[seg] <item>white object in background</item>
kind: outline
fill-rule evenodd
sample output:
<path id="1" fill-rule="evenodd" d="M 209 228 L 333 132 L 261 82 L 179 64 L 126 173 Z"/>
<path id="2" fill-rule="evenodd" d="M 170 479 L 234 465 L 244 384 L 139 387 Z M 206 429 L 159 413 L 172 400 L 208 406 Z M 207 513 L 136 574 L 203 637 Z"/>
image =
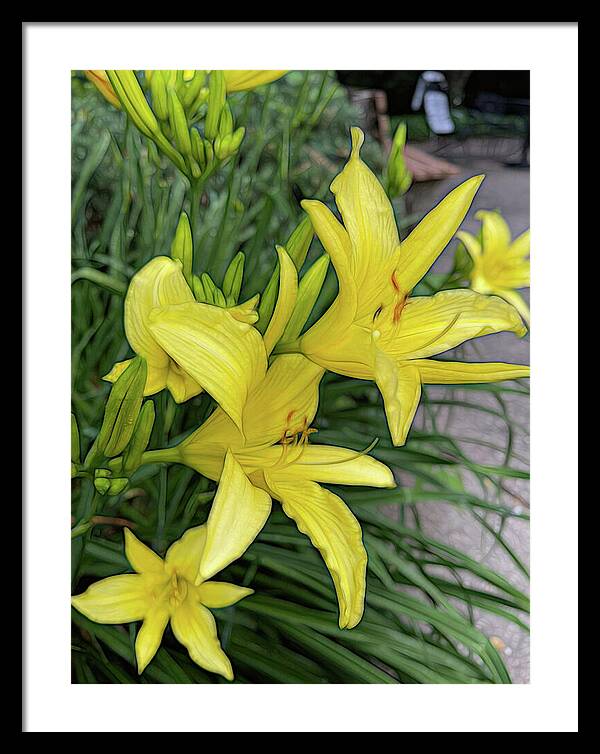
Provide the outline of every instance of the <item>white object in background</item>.
<path id="1" fill-rule="evenodd" d="M 438 71 L 425 71 L 419 77 L 411 103 L 412 111 L 418 111 L 423 107 L 429 128 L 436 134 L 441 135 L 453 133 L 455 129 L 450 113 L 450 105 L 447 93 L 447 84 L 444 74 Z"/>

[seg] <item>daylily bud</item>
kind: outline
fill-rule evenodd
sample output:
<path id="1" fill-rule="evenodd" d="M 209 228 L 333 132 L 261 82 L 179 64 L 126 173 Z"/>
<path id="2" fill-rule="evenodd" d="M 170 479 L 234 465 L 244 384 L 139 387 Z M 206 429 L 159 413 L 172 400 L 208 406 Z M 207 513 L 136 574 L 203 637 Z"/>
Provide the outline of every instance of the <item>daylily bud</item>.
<path id="1" fill-rule="evenodd" d="M 145 451 L 151 436 L 155 418 L 155 410 L 153 400 L 148 400 L 143 405 L 137 420 L 131 441 L 127 447 L 124 455 L 123 472 L 128 475 L 134 472 L 140 465 L 143 452 Z"/>
<path id="2" fill-rule="evenodd" d="M 191 229 L 188 216 L 185 212 L 181 212 L 174 239 L 171 248 L 171 258 L 181 260 L 183 274 L 187 283 L 192 287 L 193 245 Z"/>
<path id="3" fill-rule="evenodd" d="M 244 137 L 245 133 L 245 127 L 242 126 L 235 130 L 231 136 L 231 141 L 229 147 L 231 151 L 229 152 L 232 154 L 237 151 Z"/>
<path id="4" fill-rule="evenodd" d="M 196 161 L 193 156 L 188 156 L 187 161 L 190 167 L 192 178 L 196 179 L 200 178 L 203 172 L 200 167 Z"/>
<path id="5" fill-rule="evenodd" d="M 204 148 L 206 157 L 206 161 L 207 165 L 213 162 L 214 156 L 214 151 L 212 143 L 206 139 L 204 141 Z"/>
<path id="6" fill-rule="evenodd" d="M 328 254 L 324 254 L 314 262 L 300 281 L 296 305 L 281 338 L 282 342 L 294 340 L 298 337 L 307 321 L 319 295 L 329 266 L 329 258 Z"/>
<path id="7" fill-rule="evenodd" d="M 141 406 L 147 374 L 146 361 L 140 357 L 136 357 L 117 379 L 112 388 L 106 406 L 103 422 L 98 437 L 98 449 L 108 457 L 117 456 L 124 450 L 131 438 Z"/>
<path id="8" fill-rule="evenodd" d="M 150 90 L 152 98 L 152 106 L 158 118 L 166 121 L 169 117 L 169 113 L 167 89 L 165 83 L 162 72 L 159 70 L 154 72 L 150 80 Z"/>
<path id="9" fill-rule="evenodd" d="M 108 488 L 108 494 L 113 495 L 118 495 L 128 486 L 129 482 L 129 478 L 118 478 L 110 480 Z"/>
<path id="10" fill-rule="evenodd" d="M 123 456 L 117 456 L 119 457 L 112 458 L 108 461 L 107 466 L 111 474 L 118 474 L 122 472 L 124 462 L 123 460 Z"/>
<path id="11" fill-rule="evenodd" d="M 406 123 L 401 122 L 396 130 L 386 169 L 387 183 L 387 193 L 391 198 L 404 194 L 409 189 L 412 182 L 412 175 L 408 169 L 404 157 L 404 149 L 406 141 Z"/>
<path id="12" fill-rule="evenodd" d="M 191 79 L 181 95 L 181 99 L 182 103 L 186 109 L 190 109 L 196 100 L 205 80 L 205 75 L 203 71 L 192 71 L 193 75 Z"/>
<path id="13" fill-rule="evenodd" d="M 240 251 L 232 260 L 229 265 L 225 274 L 223 281 L 222 289 L 227 301 L 228 305 L 237 304 L 241 288 L 243 276 L 245 259 L 244 253 Z"/>
<path id="14" fill-rule="evenodd" d="M 209 81 L 209 87 L 208 110 L 205 123 L 205 135 L 207 139 L 212 140 L 217 136 L 218 128 L 222 110 L 226 99 L 226 86 L 223 71 L 218 70 L 214 70 L 210 72 Z"/>
<path id="15" fill-rule="evenodd" d="M 206 163 L 206 156 L 203 141 L 199 132 L 195 127 L 191 131 L 192 153 L 202 171 L 204 170 Z"/>
<path id="16" fill-rule="evenodd" d="M 212 279 L 208 273 L 202 273 L 201 278 L 206 298 L 208 303 L 213 304 L 217 304 L 217 293 L 216 295 L 217 288 Z"/>
<path id="17" fill-rule="evenodd" d="M 292 233 L 285 247 L 297 270 L 300 270 L 306 258 L 314 233 L 313 227 L 309 217 L 304 217 Z M 279 282 L 279 266 L 278 264 L 262 294 L 259 309 L 259 318 L 256 327 L 263 334 L 272 315 L 277 297 Z"/>
<path id="18" fill-rule="evenodd" d="M 109 491 L 111 486 L 111 481 L 106 478 L 98 478 L 94 480 L 94 486 L 98 493 L 102 495 L 106 495 Z"/>
<path id="19" fill-rule="evenodd" d="M 233 131 L 233 116 L 229 107 L 226 102 L 222 108 L 221 116 L 219 122 L 219 134 L 223 137 L 230 135 Z"/>
<path id="20" fill-rule="evenodd" d="M 147 102 L 134 72 L 130 70 L 108 70 L 107 74 L 114 90 L 119 97 L 128 115 L 139 130 L 150 138 L 160 130 L 155 116 Z"/>
<path id="21" fill-rule="evenodd" d="M 192 284 L 194 296 L 197 301 L 201 303 L 207 303 L 207 298 L 201 278 L 197 275 L 193 275 L 193 279 Z"/>
<path id="22" fill-rule="evenodd" d="M 175 90 L 171 88 L 168 93 L 169 97 L 169 120 L 173 130 L 175 143 L 183 155 L 192 156 L 192 145 L 185 112 Z"/>
<path id="23" fill-rule="evenodd" d="M 80 463 L 80 440 L 78 426 L 76 418 L 72 412 L 71 417 L 71 461 L 75 463 Z"/>
<path id="24" fill-rule="evenodd" d="M 188 171 L 182 155 L 173 147 L 162 131 L 155 115 L 148 103 L 134 71 L 128 70 L 107 70 L 107 74 L 111 84 L 128 116 L 141 133 L 153 140 L 161 150 L 185 175 Z M 154 79 L 153 75 L 150 80 Z"/>

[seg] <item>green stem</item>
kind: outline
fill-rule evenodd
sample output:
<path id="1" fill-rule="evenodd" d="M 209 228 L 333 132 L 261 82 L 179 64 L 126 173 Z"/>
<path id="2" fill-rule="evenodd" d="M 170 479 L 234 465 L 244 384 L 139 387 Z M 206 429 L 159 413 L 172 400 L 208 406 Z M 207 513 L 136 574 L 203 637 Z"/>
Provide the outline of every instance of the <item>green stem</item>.
<path id="1" fill-rule="evenodd" d="M 177 447 L 173 448 L 167 448 L 147 451 L 142 454 L 141 465 L 144 465 L 154 463 L 181 463 L 180 456 Z"/>
<path id="2" fill-rule="evenodd" d="M 204 175 L 197 179 L 191 181 L 190 194 L 190 219 L 194 248 L 196 248 L 197 230 L 199 223 L 201 198 L 206 180 Z"/>

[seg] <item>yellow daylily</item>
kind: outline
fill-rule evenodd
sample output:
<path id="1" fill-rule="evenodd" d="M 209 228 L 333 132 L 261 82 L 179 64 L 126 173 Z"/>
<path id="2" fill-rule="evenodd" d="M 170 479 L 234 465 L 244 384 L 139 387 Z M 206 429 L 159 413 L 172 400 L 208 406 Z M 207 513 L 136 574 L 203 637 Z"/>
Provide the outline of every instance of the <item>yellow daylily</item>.
<path id="1" fill-rule="evenodd" d="M 253 89 L 263 84 L 270 83 L 280 78 L 288 72 L 285 70 L 223 70 L 227 92 L 246 91 Z"/>
<path id="2" fill-rule="evenodd" d="M 318 483 L 395 487 L 393 475 L 385 465 L 362 453 L 338 447 L 308 443 L 308 438 L 315 430 L 310 428 L 318 403 L 318 388 L 324 370 L 300 354 L 286 354 L 275 358 L 264 379 L 251 393 L 243 411 L 244 437 L 223 410 L 218 408 L 200 428 L 174 448 L 148 452 L 145 460 L 179 462 L 220 483 L 207 522 L 207 546 L 200 563 L 200 575 L 205 578 L 244 553 L 265 524 L 271 510 L 271 498 L 278 500 L 287 514 L 320 552 L 332 576 L 339 604 L 339 626 L 350 629 L 359 622 L 363 613 L 367 556 L 363 545 L 360 524 L 340 497 Z"/>
<path id="3" fill-rule="evenodd" d="M 456 234 L 463 243 L 473 262 L 473 266 L 470 275 L 471 289 L 483 294 L 495 294 L 506 300 L 516 308 L 529 326 L 530 312 L 524 298 L 515 290 L 530 286 L 530 230 L 526 231 L 513 240 L 507 223 L 499 212 L 480 210 L 474 216 L 482 222 L 482 230 L 480 240 L 468 232 L 460 231 Z"/>
<path id="4" fill-rule="evenodd" d="M 136 636 L 135 650 L 139 675 L 143 672 L 158 650 L 169 620 L 176 639 L 185 646 L 192 660 L 203 668 L 233 680 L 231 663 L 220 646 L 215 621 L 208 608 L 226 607 L 253 593 L 252 589 L 237 586 L 233 584 L 198 578 L 199 562 L 207 550 L 207 526 L 203 525 L 188 530 L 168 550 L 164 560 L 144 544 L 129 530 L 125 528 L 125 550 L 127 558 L 135 573 L 109 577 L 93 584 L 82 594 L 72 597 L 72 605 L 90 620 L 104 624 L 117 624 L 144 621 Z"/>
<path id="5" fill-rule="evenodd" d="M 339 293 L 329 310 L 295 343 L 280 345 L 280 352 L 300 349 L 308 358 L 329 370 L 355 378 L 375 380 L 383 396 L 386 415 L 394 445 L 404 444 L 419 402 L 422 384 L 475 383 L 529 376 L 529 367 L 502 363 L 465 363 L 430 359 L 469 339 L 505 330 L 524 335 L 526 330 L 516 310 L 502 299 L 468 290 L 443 291 L 433 296 L 410 297 L 413 289 L 454 235 L 471 203 L 483 176 L 471 178 L 456 188 L 425 217 L 405 240 L 400 243 L 392 207 L 382 186 L 359 156 L 364 137 L 360 129 L 352 128 L 352 156 L 331 185 L 344 225 L 321 201 L 305 200 L 302 204 L 334 265 L 339 280 Z"/>
<path id="6" fill-rule="evenodd" d="M 131 279 L 124 303 L 124 319 L 126 336 L 133 350 L 146 359 L 148 372 L 145 395 L 151 395 L 167 387 L 177 402 L 182 402 L 205 390 L 218 402 L 240 428 L 242 409 L 251 386 L 265 375 L 267 363 L 266 351 L 260 333 L 249 323 L 257 320 L 257 313 L 243 305 L 228 309 L 197 302 L 183 275 L 181 261 L 159 255 L 148 263 Z M 105 379 L 115 381 L 128 364 L 129 360 L 116 364 Z"/>
<path id="7" fill-rule="evenodd" d="M 84 70 L 85 75 L 95 86 L 110 104 L 119 109 L 121 106 L 118 98 L 112 86 L 105 70 Z"/>

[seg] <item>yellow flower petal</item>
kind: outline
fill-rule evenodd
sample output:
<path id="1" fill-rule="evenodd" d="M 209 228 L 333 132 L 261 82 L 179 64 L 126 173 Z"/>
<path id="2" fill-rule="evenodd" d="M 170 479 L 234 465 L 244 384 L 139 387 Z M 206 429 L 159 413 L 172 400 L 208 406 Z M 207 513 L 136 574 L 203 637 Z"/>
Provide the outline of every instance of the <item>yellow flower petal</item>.
<path id="1" fill-rule="evenodd" d="M 332 484 L 363 485 L 377 487 L 392 488 L 396 486 L 393 475 L 389 468 L 372 457 L 350 449 L 310 443 L 299 449 L 289 449 L 288 457 L 294 461 L 285 466 L 286 478 Z M 269 470 L 282 456 L 282 448 L 278 445 L 260 452 L 264 465 Z"/>
<path id="2" fill-rule="evenodd" d="M 299 431 L 305 423 L 309 425 L 316 414 L 319 395 L 319 384 L 324 372 L 323 368 L 313 363 L 300 354 L 283 354 L 274 360 L 264 379 L 253 391 L 244 410 L 244 422 L 247 426 L 246 447 L 269 445 L 280 440 L 286 431 Z"/>
<path id="3" fill-rule="evenodd" d="M 127 528 L 124 529 L 125 547 L 125 553 L 128 561 L 134 570 L 138 573 L 154 573 L 158 575 L 164 574 L 164 564 L 162 559 L 152 550 L 143 543 Z"/>
<path id="4" fill-rule="evenodd" d="M 513 331 L 519 336 L 525 335 L 526 330 L 515 308 L 497 296 L 486 296 L 470 290 L 461 289 L 440 292 L 432 296 L 416 297 L 409 299 L 403 310 L 397 329 L 386 334 L 381 341 L 381 348 L 395 357 L 403 359 L 416 358 L 426 358 L 453 348 L 467 340 L 481 336 L 504 331 Z"/>
<path id="5" fill-rule="evenodd" d="M 165 562 L 171 572 L 175 571 L 189 582 L 193 584 L 197 575 L 201 559 L 205 549 L 207 536 L 207 525 L 201 525 L 187 530 L 180 539 L 174 542 L 169 548 L 166 554 Z"/>
<path id="6" fill-rule="evenodd" d="M 385 299 L 393 294 L 391 277 L 400 241 L 393 208 L 383 187 L 374 175 L 360 158 L 360 148 L 365 137 L 359 128 L 352 128 L 352 152 L 347 164 L 330 186 L 351 242 L 351 266 L 357 298 L 356 320 L 368 315 L 372 316 L 374 311 Z M 344 283 L 340 279 L 340 292 Z"/>
<path id="7" fill-rule="evenodd" d="M 246 91 L 253 89 L 263 84 L 270 83 L 278 79 L 288 72 L 284 70 L 223 70 L 227 92 Z"/>
<path id="8" fill-rule="evenodd" d="M 527 230 L 516 238 L 511 244 L 509 248 L 509 252 L 510 256 L 515 256 L 521 258 L 529 256 L 530 250 L 530 230 Z"/>
<path id="9" fill-rule="evenodd" d="M 109 577 L 93 584 L 82 594 L 71 598 L 71 602 L 76 609 L 92 621 L 100 623 L 115 624 L 130 622 L 143 619 L 151 606 L 151 583 L 146 576 L 135 574 L 126 574 Z"/>
<path id="10" fill-rule="evenodd" d="M 260 300 L 260 294 L 256 294 L 256 295 L 244 302 L 232 307 L 227 307 L 227 311 L 237 320 L 253 325 L 258 321 L 259 317 L 257 310 L 256 310 Z"/>
<path id="11" fill-rule="evenodd" d="M 241 430 L 242 424 L 242 411 L 251 387 L 264 376 L 266 369 L 266 354 L 262 339 L 255 328 L 237 320 L 222 308 L 200 303 L 190 303 L 154 309 L 151 315 L 149 329 L 157 342 L 181 368 L 216 400 Z"/>
<path id="12" fill-rule="evenodd" d="M 219 643 L 215 621 L 210 612 L 200 604 L 195 603 L 189 596 L 175 611 L 171 618 L 171 624 L 174 634 L 178 641 L 186 647 L 192 660 L 201 667 L 211 672 L 217 673 L 223 676 L 228 680 L 233 680 L 233 671 L 229 660 L 223 651 Z"/>
<path id="13" fill-rule="evenodd" d="M 206 581 L 196 587 L 196 594 L 204 606 L 211 608 L 220 608 L 227 607 L 236 603 L 243 598 L 252 594 L 254 590 L 225 582 Z"/>
<path id="14" fill-rule="evenodd" d="M 152 608 L 146 615 L 136 637 L 135 648 L 138 670 L 138 674 L 142 673 L 153 658 L 160 647 L 163 635 L 169 620 L 169 612 L 164 605 L 159 605 Z"/>
<path id="15" fill-rule="evenodd" d="M 276 246 L 279 262 L 279 289 L 277 301 L 271 319 L 264 335 L 264 345 L 268 356 L 270 354 L 283 333 L 296 304 L 298 289 L 298 279 L 296 267 L 284 248 Z"/>
<path id="16" fill-rule="evenodd" d="M 530 312 L 529 307 L 521 294 L 514 290 L 510 289 L 500 289 L 494 292 L 498 295 L 510 303 L 517 310 L 529 328 L 530 323 Z"/>
<path id="17" fill-rule="evenodd" d="M 227 448 L 231 449 L 235 455 L 251 453 L 255 448 L 264 448 L 280 440 L 286 432 L 292 433 L 300 431 L 304 425 L 310 425 L 317 410 L 319 393 L 319 385 L 324 369 L 299 354 L 284 354 L 275 358 L 265 377 L 252 392 L 243 411 L 243 422 L 246 434 L 245 439 L 229 418 L 221 409 L 217 409 L 202 426 L 180 444 L 178 450 L 182 462 L 214 480 L 220 477 Z"/>
<path id="18" fill-rule="evenodd" d="M 505 253 L 511 242 L 511 236 L 510 229 L 506 222 L 500 213 L 495 211 L 479 210 L 474 216 L 482 222 L 482 242 L 484 253 L 492 255 L 501 255 Z"/>
<path id="19" fill-rule="evenodd" d="M 336 495 L 314 482 L 301 482 L 289 479 L 283 471 L 265 475 L 267 482 L 282 505 L 284 512 L 295 521 L 300 531 L 308 535 L 312 543 L 320 552 L 332 576 L 339 604 L 339 628 L 353 628 L 362 619 L 366 582 L 367 555 L 363 545 L 360 525 L 346 504 Z"/>
<path id="20" fill-rule="evenodd" d="M 347 231 L 324 204 L 315 200 L 303 200 L 302 207 L 307 212 L 316 233 L 332 261 L 339 283 L 339 292 L 333 304 L 314 326 L 309 329 L 302 339 L 302 348 L 307 353 L 324 349 L 327 343 L 335 343 L 351 325 L 356 315 L 358 303 L 357 292 L 352 270 L 352 245 Z"/>
<path id="21" fill-rule="evenodd" d="M 477 238 L 468 232 L 462 231 L 458 231 L 455 236 L 462 242 L 474 263 L 477 259 L 479 259 L 482 253 L 481 245 Z"/>
<path id="22" fill-rule="evenodd" d="M 354 276 L 360 294 L 362 284 L 373 279 L 373 268 L 377 269 L 385 265 L 398 246 L 399 240 L 393 209 L 385 191 L 373 173 L 360 158 L 360 149 L 364 140 L 364 133 L 354 126 L 351 130 L 352 142 L 351 155 L 345 167 L 332 183 L 331 188 L 352 244 L 352 255 Z"/>
<path id="23" fill-rule="evenodd" d="M 171 360 L 166 379 L 166 386 L 173 398 L 178 403 L 182 403 L 203 392 L 203 388 L 191 377 L 182 369 Z"/>
<path id="24" fill-rule="evenodd" d="M 207 530 L 206 543 L 197 572 L 197 583 L 204 581 L 224 568 L 243 554 L 256 537 L 265 524 L 271 510 L 271 500 L 268 494 L 251 483 L 232 453 L 228 451 L 226 457 L 218 490 L 213 502 L 206 526 Z"/>
<path id="25" fill-rule="evenodd" d="M 466 384 L 483 383 L 516 379 L 530 376 L 530 367 L 525 365 L 519 365 L 504 363 L 468 363 L 425 359 L 412 361 L 411 364 L 417 368 L 424 384 Z"/>
<path id="26" fill-rule="evenodd" d="M 324 368 L 337 373 L 358 379 L 373 379 L 373 363 L 371 343 L 372 341 L 371 330 L 364 326 L 354 324 L 350 326 L 333 342 L 329 340 L 327 332 L 323 326 L 329 313 L 335 311 L 335 301 L 326 314 L 303 337 L 301 341 L 302 354 Z"/>
<path id="27" fill-rule="evenodd" d="M 421 381 L 419 371 L 410 363 L 402 363 L 398 364 L 377 349 L 375 365 L 375 380 L 383 398 L 386 417 L 393 444 L 397 446 L 404 444 L 418 407 L 421 395 Z"/>
<path id="28" fill-rule="evenodd" d="M 397 262 L 396 277 L 401 290 L 407 295 L 426 273 L 453 237 L 465 216 L 484 177 L 480 175 L 467 180 L 452 191 L 432 210 L 426 216 L 400 245 Z"/>
<path id="29" fill-rule="evenodd" d="M 184 278 L 180 262 L 160 255 L 152 260 L 131 278 L 124 305 L 124 317 L 126 336 L 134 351 L 145 358 L 149 368 L 164 368 L 168 366 L 169 359 L 167 354 L 156 341 L 149 328 L 150 313 L 156 308 L 191 302 L 195 300 Z"/>

